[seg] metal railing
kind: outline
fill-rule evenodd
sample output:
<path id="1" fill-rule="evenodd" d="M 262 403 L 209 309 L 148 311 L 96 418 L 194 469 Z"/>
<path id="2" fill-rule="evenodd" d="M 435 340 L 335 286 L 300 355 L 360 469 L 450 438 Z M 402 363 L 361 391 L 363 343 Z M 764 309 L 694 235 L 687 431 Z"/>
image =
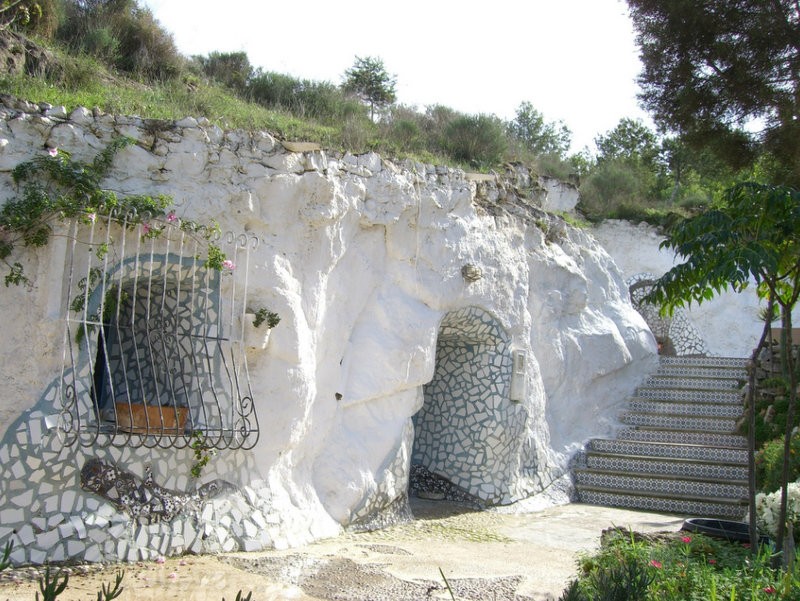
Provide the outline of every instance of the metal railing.
<path id="1" fill-rule="evenodd" d="M 65 263 L 66 307 L 59 430 L 65 444 L 162 447 L 185 447 L 199 440 L 204 448 L 253 448 L 259 433 L 243 342 L 250 252 L 258 246 L 257 238 L 243 235 L 223 234 L 183 223 L 172 215 L 158 220 L 134 214 L 117 215 L 112 211 L 106 215 L 86 217 L 72 223 Z M 225 254 L 224 264 L 217 253 L 216 269 L 206 264 L 217 249 Z"/>

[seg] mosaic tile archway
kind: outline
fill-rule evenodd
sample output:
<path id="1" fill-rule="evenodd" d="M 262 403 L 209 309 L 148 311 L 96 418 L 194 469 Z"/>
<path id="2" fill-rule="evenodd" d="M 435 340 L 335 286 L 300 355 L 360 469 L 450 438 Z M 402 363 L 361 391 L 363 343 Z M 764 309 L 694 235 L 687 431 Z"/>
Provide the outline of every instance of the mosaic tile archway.
<path id="1" fill-rule="evenodd" d="M 657 278 L 652 274 L 645 272 L 634 276 L 627 281 L 631 301 L 634 307 L 642 316 L 658 342 L 659 348 L 659 354 L 670 356 L 705 356 L 709 354 L 704 338 L 691 321 L 686 310 L 679 308 L 670 316 L 664 316 L 660 314 L 658 307 L 645 301 L 645 297 L 651 290 L 653 285 Z"/>
<path id="2" fill-rule="evenodd" d="M 466 307 L 447 314 L 442 321 L 437 342 L 436 367 L 433 379 L 424 388 L 424 406 L 414 417 L 415 434 L 412 458 L 412 472 L 429 471 L 440 484 L 443 478 L 457 488 L 445 497 L 460 500 L 455 492 L 466 493 L 481 504 L 490 505 L 503 502 L 507 488 L 506 479 L 517 453 L 525 422 L 518 406 L 509 400 L 512 366 L 511 339 L 495 318 L 481 308 Z"/>

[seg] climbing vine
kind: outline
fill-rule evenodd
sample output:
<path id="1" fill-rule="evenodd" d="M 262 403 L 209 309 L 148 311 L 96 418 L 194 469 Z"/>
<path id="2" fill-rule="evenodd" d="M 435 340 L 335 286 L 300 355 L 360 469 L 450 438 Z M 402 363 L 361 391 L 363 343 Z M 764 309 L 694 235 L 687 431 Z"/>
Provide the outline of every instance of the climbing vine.
<path id="1" fill-rule="evenodd" d="M 125 215 L 125 227 L 132 229 L 139 226 L 143 238 L 153 238 L 161 236 L 168 224 L 177 225 L 183 231 L 205 238 L 208 242 L 205 266 L 216 270 L 231 269 L 235 266 L 212 240 L 219 232 L 218 223 L 203 224 L 179 219 L 174 212 L 166 212 L 172 204 L 172 198 L 164 195 L 132 195 L 120 196 L 100 185 L 110 169 L 116 154 L 123 148 L 136 142 L 131 138 L 121 137 L 115 139 L 90 162 L 83 162 L 73 159 L 70 153 L 62 149 L 50 148 L 42 155 L 20 164 L 12 170 L 12 178 L 19 192 L 0 209 L 0 260 L 9 269 L 4 278 L 5 286 L 31 283 L 21 262 L 13 259 L 17 247 L 42 247 L 48 244 L 57 224 L 77 219 L 89 225 L 102 216 Z M 93 249 L 100 260 L 109 252 L 108 244 L 102 243 Z"/>

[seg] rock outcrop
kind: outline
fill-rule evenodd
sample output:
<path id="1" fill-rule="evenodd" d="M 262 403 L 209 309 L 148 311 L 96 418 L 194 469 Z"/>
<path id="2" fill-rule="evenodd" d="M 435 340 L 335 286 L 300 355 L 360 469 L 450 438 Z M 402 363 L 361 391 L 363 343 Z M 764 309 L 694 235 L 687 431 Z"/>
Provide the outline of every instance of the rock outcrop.
<path id="1" fill-rule="evenodd" d="M 124 513 L 79 488 L 79 466 L 96 457 L 140 477 L 149 463 L 154 481 L 170 490 L 191 490 L 200 483 L 189 477 L 191 449 L 62 447 L 55 420 L 63 354 L 64 254 L 57 243 L 20 256 L 35 283 L 32 289 L 8 288 L 0 296 L 5 344 L 0 353 L 0 433 L 0 543 L 17 536 L 14 560 L 144 558 L 157 554 L 289 546 L 337 533 L 342 526 L 373 521 L 403 505 L 412 460 L 486 505 L 507 504 L 541 494 L 551 503 L 568 500 L 567 461 L 586 439 L 604 434 L 615 426 L 615 409 L 655 362 L 655 341 L 640 316 L 632 309 L 624 280 L 611 258 L 591 236 L 540 210 L 528 173 L 474 178 L 458 170 L 410 162 L 392 163 L 373 153 L 358 156 L 321 151 L 291 152 L 267 132 L 224 131 L 204 120 L 157 122 L 90 111 L 18 103 L 0 108 L 0 199 L 14 196 L 9 170 L 53 146 L 88 160 L 118 135 L 131 136 L 137 143 L 120 151 L 105 186 L 122 194 L 166 194 L 173 197 L 180 217 L 218 221 L 224 230 L 249 233 L 260 240 L 249 259 L 247 301 L 276 310 L 282 320 L 263 347 L 248 350 L 249 381 L 262 430 L 252 451 L 220 451 L 211 461 L 202 481 L 223 478 L 239 490 L 209 501 L 201 511 L 164 523 L 133 526 Z"/>

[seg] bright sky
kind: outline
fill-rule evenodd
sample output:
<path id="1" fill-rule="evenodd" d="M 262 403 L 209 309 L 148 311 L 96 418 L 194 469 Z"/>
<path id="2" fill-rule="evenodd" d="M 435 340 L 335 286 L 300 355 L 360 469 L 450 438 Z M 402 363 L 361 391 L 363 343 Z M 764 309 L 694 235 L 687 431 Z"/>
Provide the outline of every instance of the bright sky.
<path id="1" fill-rule="evenodd" d="M 184 55 L 207 54 L 213 51 L 246 51 L 252 66 L 301 78 L 341 84 L 343 72 L 353 64 L 355 56 L 381 57 L 388 72 L 396 77 L 398 102 L 423 108 L 437 103 L 468 114 L 487 113 L 511 121 L 520 103 L 527 100 L 550 121 L 563 120 L 573 133 L 573 151 L 587 146 L 594 151 L 593 138 L 612 129 L 624 116 L 651 122 L 637 104 L 635 79 L 640 70 L 632 27 L 624 0 L 495 0 L 479 3 L 449 0 L 405 0 L 401 2 L 333 2 L 329 0 L 273 1 L 229 0 L 141 0 L 169 32 Z"/>

